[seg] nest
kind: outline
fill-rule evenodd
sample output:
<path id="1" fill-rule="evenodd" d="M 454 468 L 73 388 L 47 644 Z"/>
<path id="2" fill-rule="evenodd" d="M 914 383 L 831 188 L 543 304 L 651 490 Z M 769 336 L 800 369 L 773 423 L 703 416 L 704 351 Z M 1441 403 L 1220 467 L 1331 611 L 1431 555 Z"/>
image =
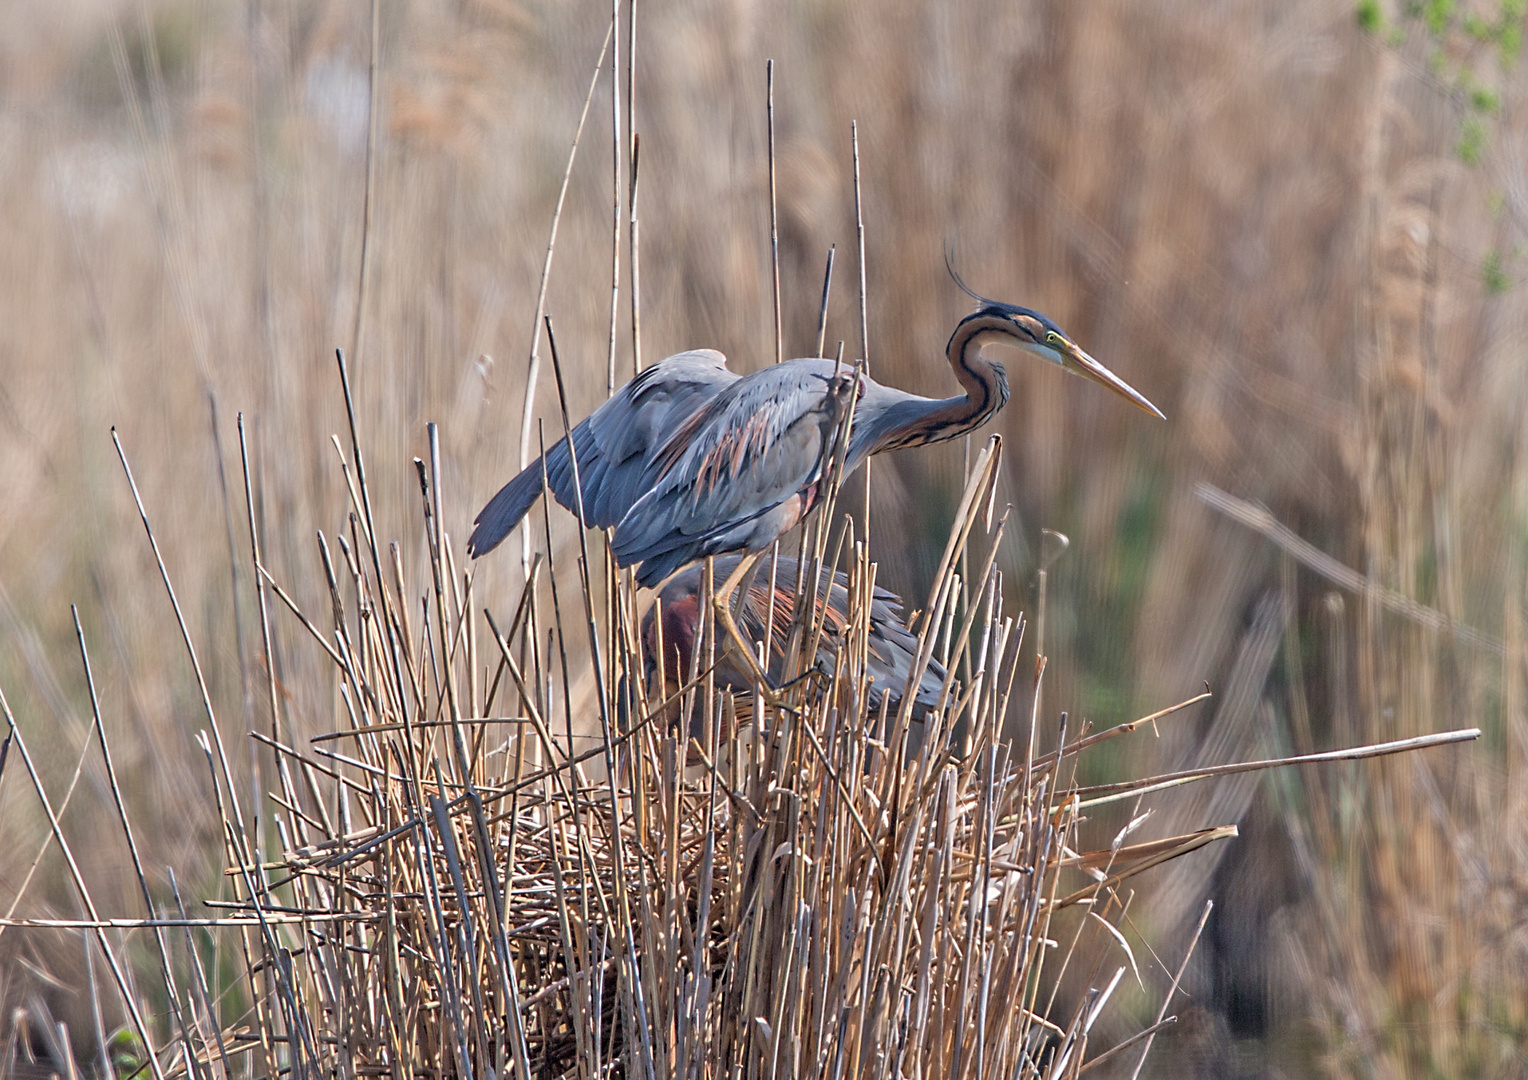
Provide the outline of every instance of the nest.
<path id="1" fill-rule="evenodd" d="M 229 880 L 238 894 L 221 922 L 241 936 L 249 1014 L 234 1026 L 187 1007 L 179 1055 L 161 1055 L 166 1070 L 230 1075 L 679 1076 L 1073 1075 L 1083 1064 L 1094 1024 L 1135 959 L 1120 928 L 1123 879 L 1235 831 L 1231 828 L 1085 854 L 1077 838 L 1085 801 L 1071 782 L 1078 752 L 1136 725 L 1069 739 L 1064 727 L 1051 754 L 1002 738 L 1017 686 L 1028 700 L 1035 676 L 1019 679 L 1023 619 L 1004 614 L 992 557 L 968 589 L 955 569 L 974 530 L 995 553 L 1004 525 L 985 514 L 1000 455 L 996 439 L 975 464 L 918 633 L 918 679 L 936 657 L 948 671 L 942 701 L 913 736 L 910 693 L 897 713 L 868 684 L 866 648 L 875 569 L 851 535 L 803 540 L 804 554 L 845 568 L 851 596 L 832 671 L 789 680 L 784 688 L 737 696 L 715 685 L 716 657 L 732 646 L 711 613 L 697 642 L 699 676 L 674 692 L 644 684 L 633 586 L 615 572 L 603 630 L 586 573 L 579 605 L 546 601 L 556 566 L 538 562 L 506 627 L 474 607 L 471 575 L 458 576 L 429 470 L 419 467 L 431 560 L 424 619 L 411 626 L 402 561 L 371 536 L 362 462 L 354 460 L 354 542 L 323 562 L 333 607 L 327 634 L 271 584 L 337 668 L 342 723 L 303 750 L 257 735 L 275 756 L 278 858 L 258 864 L 247 831 L 225 813 Z M 788 648 L 798 670 L 823 641 L 823 604 L 802 604 Z M 1053 937 L 1056 914 L 1074 906 L 1093 910 L 1066 942 Z M 568 656 L 582 656 L 594 703 L 581 716 Z M 1088 975 L 1059 1012 L 1057 990 L 1068 968 L 1086 962 Z"/>

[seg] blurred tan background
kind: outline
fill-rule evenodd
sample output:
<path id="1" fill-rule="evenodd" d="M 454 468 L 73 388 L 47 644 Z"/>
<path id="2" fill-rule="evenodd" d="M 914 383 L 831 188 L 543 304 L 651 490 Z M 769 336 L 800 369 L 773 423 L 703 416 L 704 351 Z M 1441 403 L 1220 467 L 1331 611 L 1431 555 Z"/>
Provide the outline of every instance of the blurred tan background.
<path id="1" fill-rule="evenodd" d="M 1115 776 L 1481 726 L 1479 743 L 1380 762 L 1225 781 L 1152 798 L 1140 838 L 1235 821 L 1243 836 L 1212 857 L 1143 879 L 1131 920 L 1171 969 L 1205 898 L 1218 905 L 1189 976 L 1185 1021 L 1161 1040 L 1148 1072 L 1163 1076 L 1528 1076 L 1528 896 L 1523 639 L 1528 493 L 1523 275 L 1528 137 L 1519 0 L 1399 5 L 1347 0 L 927 0 L 806 0 L 778 5 L 643 0 L 637 11 L 635 129 L 639 133 L 642 359 L 709 345 L 747 372 L 773 359 L 763 71 L 774 57 L 786 355 L 811 353 L 827 247 L 838 244 L 827 344 L 859 353 L 850 121 L 859 121 L 866 231 L 870 367 L 877 378 L 927 395 L 954 393 L 941 350 L 968 302 L 944 273 L 946 243 L 975 289 L 1043 310 L 1169 415 L 1159 424 L 1082 382 L 1015 361 L 1003 490 L 1016 512 L 1002 560 L 1010 607 L 1032 608 L 1042 527 L 1072 539 L 1050 574 L 1044 719 L 1112 725 L 1213 687 L 1216 700 L 1118 745 Z M 0 16 L 0 682 L 58 803 L 87 742 L 90 711 L 68 609 L 77 602 L 156 889 L 170 864 L 190 893 L 216 888 L 217 831 L 196 731 L 207 726 L 195 682 L 108 434 L 115 424 L 136 473 L 231 745 L 267 715 L 234 416 L 247 416 L 266 562 L 307 611 L 327 610 L 314 533 L 344 531 L 346 501 L 330 435 L 345 431 L 333 349 L 354 347 L 365 191 L 371 7 L 362 0 L 12 0 Z M 382 0 L 369 294 L 353 376 L 380 530 L 417 567 L 423 542 L 411 456 L 424 454 L 426 420 L 442 425 L 447 528 L 456 536 L 515 467 L 537 288 L 562 172 L 610 12 L 592 1 Z M 610 296 L 611 114 L 607 60 L 572 176 L 548 294 L 576 420 L 604 398 Z M 876 460 L 871 543 L 885 583 L 916 598 L 927 585 L 960 486 L 960 443 Z M 1428 628 L 1323 579 L 1195 495 L 1201 481 L 1268 506 L 1281 523 L 1363 576 L 1479 632 L 1479 641 Z M 0 1001 L 10 1008 L 43 994 L 77 1032 L 91 1028 L 82 942 L 0 932 Z M 99 760 L 87 758 L 64 821 L 106 911 L 138 913 Z M 299 626 L 276 612 L 276 680 L 298 738 L 330 726 L 335 689 Z M 0 905 L 9 908 L 47 831 L 15 758 L 0 779 Z M 57 852 L 47 853 L 17 911 L 78 914 Z M 521 575 L 514 542 L 480 568 L 484 599 L 502 608 Z M 631 373 L 629 252 L 623 243 L 617 379 Z M 555 389 L 544 368 L 537 412 L 556 431 Z"/>

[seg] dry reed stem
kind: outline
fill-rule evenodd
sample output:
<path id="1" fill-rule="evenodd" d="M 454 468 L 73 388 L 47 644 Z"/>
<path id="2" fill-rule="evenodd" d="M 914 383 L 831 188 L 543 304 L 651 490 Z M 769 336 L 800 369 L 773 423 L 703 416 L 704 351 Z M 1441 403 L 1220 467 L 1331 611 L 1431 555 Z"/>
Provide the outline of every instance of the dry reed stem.
<path id="1" fill-rule="evenodd" d="M 1482 731 L 1477 728 L 1470 728 L 1351 748 L 1269 760 L 1229 764 L 1166 774 L 1153 778 L 1076 788 L 1066 793 L 1073 796 L 1105 792 L 1109 793 L 1084 800 L 1079 805 L 1084 808 L 1182 785 L 1211 777 L 1297 765 L 1365 759 L 1478 739 Z"/>
<path id="2" fill-rule="evenodd" d="M 512 717 L 462 716 L 456 681 L 488 680 L 458 647 L 471 609 L 452 588 L 436 480 L 423 488 L 434 608 L 425 651 L 438 649 L 413 692 L 392 693 L 372 681 L 386 669 L 351 660 L 367 629 L 336 601 L 333 647 L 285 593 L 278 592 L 345 685 L 347 727 L 314 736 L 316 745 L 346 737 L 356 757 L 323 752 L 333 767 L 257 735 L 309 778 L 308 795 L 278 797 L 293 813 L 274 869 L 286 876 L 255 889 L 249 866 L 230 869 L 250 887 L 224 918 L 27 920 L 32 928 L 259 930 L 267 954 L 251 968 L 249 988 L 268 999 L 260 1038 L 198 1026 L 181 1034 L 188 1060 L 206 1064 L 260 1051 L 299 1070 L 359 1075 L 430 1059 L 458 1074 L 510 1067 L 518 1075 L 595 1075 L 610 1067 L 701 1075 L 804 1070 L 825 1075 L 897 1075 L 914 1060 L 968 1074 L 1073 1075 L 1084 1066 L 1090 1031 L 1125 969 L 1095 988 L 1063 1027 L 1033 1009 L 998 1007 L 1038 985 L 1043 961 L 1049 912 L 1110 891 L 1120 880 L 1229 834 L 1234 827 L 1075 855 L 1076 813 L 1048 810 L 1059 764 L 1100 741 L 1163 715 L 1063 745 L 1019 769 L 993 741 L 1007 696 L 966 689 L 946 716 L 934 715 L 917 758 L 864 712 L 863 652 L 874 570 L 859 543 L 851 569 L 850 627 L 832 685 L 802 682 L 725 748 L 731 780 L 702 745 L 700 775 L 678 771 L 674 738 L 656 739 L 669 702 L 632 717 L 618 739 L 606 721 L 604 747 L 577 756 L 559 746 L 536 704 L 551 672 L 523 636 L 529 671 L 515 659 L 514 636 L 534 629 L 523 594 L 509 636 L 488 624 L 519 699 Z M 983 505 L 994 454 L 974 469 L 921 640 L 925 663 L 955 586 L 952 566 Z M 989 586 L 952 643 L 958 657 L 981 620 L 976 677 L 1014 666 L 1017 635 L 994 633 L 997 594 Z M 976 754 L 955 760 L 936 735 L 962 715 L 972 724 Z M 495 724 L 509 732 L 499 766 L 465 750 Z M 490 818 L 483 808 L 541 785 L 542 799 Z M 1073 892 L 1059 890 L 1063 874 L 1123 867 Z M 351 561 L 358 596 L 389 596 L 362 565 Z M 302 935 L 302 953 L 269 952 L 280 932 Z M 323 807 L 334 801 L 360 826 L 340 830 Z M 412 667 L 408 627 L 399 624 L 399 662 Z M 974 1043 L 954 1019 L 975 1005 Z M 431 750 L 434 730 L 450 732 L 453 753 Z M 604 776 L 581 777 L 579 761 L 603 760 Z M 398 604 L 410 593 L 401 563 L 394 563 Z M 525 774 L 531 744 L 551 763 Z M 272 983 L 255 977 L 273 964 L 284 973 Z M 620 869 L 629 844 L 639 875 Z M 585 582 L 585 629 L 596 634 Z M 430 479 L 441 475 L 433 444 Z M 354 499 L 364 509 L 364 472 Z M 366 990 L 379 977 L 388 993 Z"/>

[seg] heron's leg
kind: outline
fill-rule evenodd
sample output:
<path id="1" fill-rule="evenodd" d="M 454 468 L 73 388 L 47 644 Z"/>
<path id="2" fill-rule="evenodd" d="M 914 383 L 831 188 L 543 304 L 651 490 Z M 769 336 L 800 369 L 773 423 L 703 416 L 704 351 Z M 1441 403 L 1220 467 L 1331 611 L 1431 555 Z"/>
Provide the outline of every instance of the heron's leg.
<path id="1" fill-rule="evenodd" d="M 779 704 L 781 699 L 780 694 L 754 654 L 752 646 L 743 636 L 735 622 L 725 600 L 719 595 L 716 605 L 717 621 L 732 640 L 735 647 L 743 656 L 751 677 L 757 682 L 765 698 L 773 704 Z"/>
<path id="2" fill-rule="evenodd" d="M 750 553 L 744 555 L 733 572 L 717 590 L 713 600 L 717 620 L 742 655 L 751 675 L 755 679 L 766 699 L 775 705 L 780 703 L 780 694 L 759 662 L 751 644 L 746 640 L 737 625 L 732 613 L 731 596 L 758 560 L 762 553 Z"/>
<path id="3" fill-rule="evenodd" d="M 730 599 L 732 593 L 750 572 L 763 553 L 758 552 L 744 554 L 734 571 L 717 590 L 717 597 Z"/>

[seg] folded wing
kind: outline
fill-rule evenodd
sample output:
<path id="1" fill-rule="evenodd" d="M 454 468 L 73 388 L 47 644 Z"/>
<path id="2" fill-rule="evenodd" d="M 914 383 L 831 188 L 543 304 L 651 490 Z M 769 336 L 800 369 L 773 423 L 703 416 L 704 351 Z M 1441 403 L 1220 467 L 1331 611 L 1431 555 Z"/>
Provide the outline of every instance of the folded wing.
<path id="1" fill-rule="evenodd" d="M 650 487 L 655 457 L 677 429 L 740 377 L 726 369 L 725 356 L 714 350 L 705 349 L 676 354 L 644 370 L 572 430 L 582 484 L 585 519 L 590 526 L 614 528 Z M 477 516 L 468 547 L 474 558 L 495 549 L 512 531 L 542 494 L 542 461 L 540 457 L 503 487 Z M 565 437 L 545 453 L 546 478 L 557 501 L 576 513 L 577 503 L 572 457 Z"/>
<path id="2" fill-rule="evenodd" d="M 804 359 L 777 364 L 723 390 L 675 432 L 657 456 L 649 490 L 636 501 L 615 529 L 611 548 L 621 566 L 641 564 L 638 581 L 651 586 L 682 565 L 705 556 L 732 551 L 761 550 L 810 510 L 837 414 L 838 373 L 832 360 Z"/>

